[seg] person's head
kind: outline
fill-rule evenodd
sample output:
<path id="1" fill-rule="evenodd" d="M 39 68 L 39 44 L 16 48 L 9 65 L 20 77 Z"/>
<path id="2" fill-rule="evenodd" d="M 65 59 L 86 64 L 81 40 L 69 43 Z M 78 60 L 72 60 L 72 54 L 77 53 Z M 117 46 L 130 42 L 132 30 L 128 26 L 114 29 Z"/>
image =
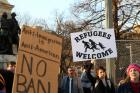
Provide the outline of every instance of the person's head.
<path id="1" fill-rule="evenodd" d="M 75 77 L 76 74 L 75 69 L 74 67 L 69 67 L 67 73 L 68 71 L 68 76 L 71 77 Z"/>
<path id="2" fill-rule="evenodd" d="M 89 61 L 85 61 L 83 64 L 83 69 L 87 70 L 88 69 L 90 68 L 91 60 L 87 60 Z"/>
<path id="3" fill-rule="evenodd" d="M 12 61 L 8 63 L 7 66 L 7 70 L 8 70 L 14 73 L 15 71 L 16 66 L 16 62 Z"/>
<path id="4" fill-rule="evenodd" d="M 105 68 L 104 68 L 101 66 L 97 68 L 96 71 L 96 76 L 97 76 L 101 79 L 103 79 L 107 77 Z"/>
<path id="5" fill-rule="evenodd" d="M 3 18 L 7 19 L 8 16 L 6 12 L 5 11 L 2 15 L 2 19 Z"/>
<path id="6" fill-rule="evenodd" d="M 83 67 L 86 71 L 88 69 L 90 65 L 86 63 L 83 65 Z"/>
<path id="7" fill-rule="evenodd" d="M 16 17 L 16 13 L 14 12 L 12 13 L 11 14 L 12 19 L 13 18 Z"/>
<path id="8" fill-rule="evenodd" d="M 130 80 L 131 81 L 135 82 L 139 82 L 140 78 L 140 65 L 136 64 L 130 64 L 127 69 L 127 75 L 129 76 Z"/>

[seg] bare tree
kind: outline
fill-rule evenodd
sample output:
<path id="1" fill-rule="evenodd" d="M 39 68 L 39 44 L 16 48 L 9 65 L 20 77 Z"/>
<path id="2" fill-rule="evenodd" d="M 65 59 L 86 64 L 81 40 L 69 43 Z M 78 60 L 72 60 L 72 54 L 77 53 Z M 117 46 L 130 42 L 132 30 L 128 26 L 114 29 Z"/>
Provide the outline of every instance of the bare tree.
<path id="1" fill-rule="evenodd" d="M 17 19 L 20 25 L 20 26 L 25 25 L 31 25 L 32 21 L 31 23 L 32 20 L 32 17 L 31 16 L 27 14 L 23 14 L 23 15 L 19 13 L 17 15 Z"/>
<path id="2" fill-rule="evenodd" d="M 134 25 L 138 25 L 140 22 L 140 1 L 136 0 L 112 0 L 113 4 L 112 6 L 113 20 L 114 28 L 117 40 L 118 39 L 120 39 L 120 32 L 127 32 L 131 31 L 134 26 Z M 74 14 L 80 21 L 81 28 L 84 29 L 87 27 L 90 27 L 92 29 L 94 27 L 104 28 L 103 21 L 104 23 L 105 17 L 105 12 L 104 14 L 105 9 L 104 0 L 84 0 L 83 2 L 79 2 L 79 3 L 74 5 L 73 12 Z"/>
<path id="3" fill-rule="evenodd" d="M 102 13 L 104 13 L 103 2 L 102 0 L 84 0 L 80 2 L 76 4 L 75 4 L 72 11 L 75 16 L 77 17 L 79 24 L 80 26 L 81 24 L 81 30 L 85 29 L 85 28 L 87 29 L 88 28 L 92 29 L 94 27 L 98 28 L 102 28 L 103 27 L 102 22 L 103 21 L 105 20 L 105 15 Z"/>
<path id="4" fill-rule="evenodd" d="M 17 17 L 18 21 L 21 27 L 22 26 L 24 25 L 36 27 L 37 26 L 41 27 L 43 29 L 45 30 L 43 31 L 50 30 L 50 28 L 46 19 L 36 18 L 34 18 L 27 14 L 23 14 L 23 15 L 19 13 Z"/>
<path id="5" fill-rule="evenodd" d="M 39 26 L 46 30 L 50 29 L 48 25 L 48 24 L 47 20 L 43 19 L 36 19 L 38 18 L 34 19 L 34 20 L 32 24 L 34 26 Z"/>
<path id="6" fill-rule="evenodd" d="M 63 38 L 62 52 L 61 61 L 61 65 L 60 69 L 61 67 L 61 72 L 59 73 L 66 73 L 66 71 L 67 67 L 73 64 L 72 59 L 72 51 L 71 44 L 70 33 L 79 31 L 79 30 L 76 26 L 76 24 L 72 21 L 64 21 L 62 16 L 60 16 L 56 18 L 57 27 L 56 28 L 56 33 Z"/>
<path id="7" fill-rule="evenodd" d="M 134 26 L 139 24 L 140 22 L 140 9 L 139 11 L 140 7 L 140 1 L 134 0 L 113 0 L 113 12 L 114 16 L 113 14 L 114 19 L 113 17 L 114 21 L 114 26 L 117 38 L 120 38 L 120 36 L 119 32 L 128 32 L 132 31 L 132 29 Z M 118 23 L 115 23 L 116 22 Z"/>

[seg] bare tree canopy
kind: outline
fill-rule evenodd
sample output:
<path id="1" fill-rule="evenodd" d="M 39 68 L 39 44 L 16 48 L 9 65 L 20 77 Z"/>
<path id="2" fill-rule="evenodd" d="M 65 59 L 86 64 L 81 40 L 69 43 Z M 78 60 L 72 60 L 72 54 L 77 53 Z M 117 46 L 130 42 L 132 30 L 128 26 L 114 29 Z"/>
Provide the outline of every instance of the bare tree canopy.
<path id="1" fill-rule="evenodd" d="M 62 37 L 63 37 L 62 53 L 61 58 L 61 68 L 60 72 L 62 73 L 66 73 L 66 69 L 71 65 L 72 65 L 73 61 L 72 63 L 72 50 L 71 46 L 70 33 L 79 31 L 79 30 L 76 26 L 76 24 L 72 21 L 68 20 L 70 21 L 66 20 L 68 21 L 64 21 L 63 16 L 59 15 L 61 16 L 57 16 L 56 21 L 56 34 Z"/>
<path id="2" fill-rule="evenodd" d="M 134 26 L 140 24 L 140 1 L 138 0 L 112 0 L 112 11 L 113 17 L 114 29 L 116 34 L 116 38 L 119 39 L 120 37 L 120 32 L 127 32 L 131 31 Z M 105 1 L 103 0 L 84 0 L 76 4 L 75 4 L 73 9 L 73 13 L 80 21 L 79 20 L 81 27 L 81 28 L 86 29 L 84 28 L 90 27 L 91 29 L 96 27 L 100 28 L 104 28 L 104 25 L 103 25 L 105 18 Z"/>

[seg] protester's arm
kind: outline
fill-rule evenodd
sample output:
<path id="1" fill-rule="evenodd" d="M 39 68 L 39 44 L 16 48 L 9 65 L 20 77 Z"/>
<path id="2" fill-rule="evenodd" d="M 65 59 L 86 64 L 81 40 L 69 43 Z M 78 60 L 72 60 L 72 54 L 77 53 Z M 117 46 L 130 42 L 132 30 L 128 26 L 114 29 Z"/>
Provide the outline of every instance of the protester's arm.
<path id="1" fill-rule="evenodd" d="M 87 71 L 86 70 L 86 74 L 88 78 L 94 86 L 95 82 L 96 84 L 96 77 L 93 77 L 91 74 L 91 69 L 93 65 L 93 63 L 90 63 L 90 65 Z"/>

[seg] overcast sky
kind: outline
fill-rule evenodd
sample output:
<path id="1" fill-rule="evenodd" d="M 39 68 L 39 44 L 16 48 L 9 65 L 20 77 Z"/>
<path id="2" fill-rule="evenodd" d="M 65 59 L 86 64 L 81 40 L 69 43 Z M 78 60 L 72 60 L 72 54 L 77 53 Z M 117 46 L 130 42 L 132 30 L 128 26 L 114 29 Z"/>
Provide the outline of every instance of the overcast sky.
<path id="1" fill-rule="evenodd" d="M 60 13 L 64 13 L 64 15 L 69 15 L 69 12 L 68 12 L 70 8 L 70 7 L 74 2 L 76 0 L 8 0 L 10 4 L 11 4 L 15 6 L 13 10 L 15 12 L 23 14 L 27 14 L 31 16 L 31 17 L 38 18 L 46 19 L 50 19 L 55 16 L 57 10 L 58 14 L 60 11 Z"/>

